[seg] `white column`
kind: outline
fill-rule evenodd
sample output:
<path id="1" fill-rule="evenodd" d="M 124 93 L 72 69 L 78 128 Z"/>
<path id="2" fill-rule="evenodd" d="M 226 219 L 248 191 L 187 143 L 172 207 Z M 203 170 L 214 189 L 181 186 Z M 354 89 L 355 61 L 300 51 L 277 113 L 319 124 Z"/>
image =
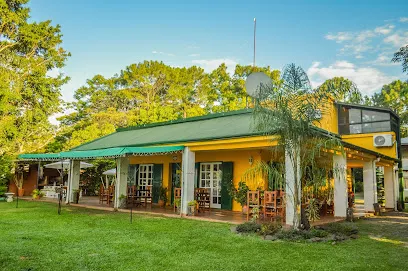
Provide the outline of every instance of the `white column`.
<path id="1" fill-rule="evenodd" d="M 385 207 L 388 208 L 395 208 L 396 198 L 394 192 L 395 188 L 394 171 L 393 166 L 387 166 L 389 167 L 384 167 L 384 179 L 385 199 Z"/>
<path id="2" fill-rule="evenodd" d="M 195 152 L 190 151 L 189 147 L 185 147 L 183 152 L 182 159 L 182 184 L 181 189 L 182 187 L 181 200 L 181 214 L 186 215 L 188 212 L 188 202 L 194 200 L 194 187 L 195 177 L 194 179 L 195 173 Z"/>
<path id="3" fill-rule="evenodd" d="M 346 217 L 347 213 L 348 203 L 348 194 L 347 190 L 348 186 L 347 179 L 347 163 L 346 156 L 341 154 L 333 154 L 333 161 L 334 183 L 334 217 Z"/>
<path id="4" fill-rule="evenodd" d="M 126 195 L 127 191 L 127 179 L 128 175 L 129 159 L 128 157 L 120 157 L 116 159 L 117 169 L 117 176 L 115 186 L 114 207 L 117 210 L 120 206 L 120 199 L 121 195 L 127 196 Z"/>
<path id="5" fill-rule="evenodd" d="M 70 171 L 68 180 L 68 184 L 67 193 L 68 193 L 67 198 L 69 201 L 69 202 L 73 202 L 74 201 L 73 196 L 73 190 L 79 190 L 80 172 L 80 161 L 78 160 L 71 160 L 70 163 L 70 167 L 69 171 Z"/>
<path id="6" fill-rule="evenodd" d="M 363 168 L 363 172 L 364 194 L 364 208 L 366 212 L 374 212 L 374 208 L 373 204 L 377 202 L 377 195 L 376 174 L 376 164 L 375 160 L 370 160 L 372 161 L 364 162 Z"/>
<path id="7" fill-rule="evenodd" d="M 291 152 L 285 149 L 285 178 L 286 208 L 285 206 L 286 214 L 286 225 L 294 226 L 296 229 L 300 222 L 300 215 L 295 215 L 295 210 L 300 211 L 295 205 L 295 189 L 297 185 L 298 193 L 299 205 L 301 200 L 301 189 L 300 180 L 301 176 L 300 171 L 300 158 L 299 153 Z M 295 176 L 297 173 L 297 179 Z"/>

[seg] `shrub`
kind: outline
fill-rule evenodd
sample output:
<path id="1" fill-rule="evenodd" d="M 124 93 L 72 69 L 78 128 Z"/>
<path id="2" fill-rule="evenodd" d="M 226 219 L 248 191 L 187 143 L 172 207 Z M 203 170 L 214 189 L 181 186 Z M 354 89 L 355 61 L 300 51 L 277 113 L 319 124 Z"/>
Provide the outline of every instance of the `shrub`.
<path id="1" fill-rule="evenodd" d="M 278 239 L 290 241 L 299 241 L 304 239 L 303 232 L 295 229 L 282 229 L 275 234 L 275 235 L 277 238 Z"/>
<path id="2" fill-rule="evenodd" d="M 0 186 L 0 196 L 4 196 L 4 195 L 7 191 L 7 186 Z"/>
<path id="3" fill-rule="evenodd" d="M 405 197 L 405 202 L 408 203 L 408 197 Z"/>
<path id="4" fill-rule="evenodd" d="M 260 231 L 261 229 L 261 225 L 258 224 L 253 222 L 246 222 L 237 226 L 236 231 L 240 233 L 256 233 Z"/>
<path id="5" fill-rule="evenodd" d="M 311 230 L 307 231 L 302 231 L 302 234 L 305 239 L 309 239 L 317 237 L 319 238 L 323 238 L 327 237 L 329 233 L 325 231 L 320 229 L 312 228 Z"/>
<path id="6" fill-rule="evenodd" d="M 270 223 L 265 223 L 261 224 L 260 234 L 264 236 L 269 235 L 273 235 L 279 231 L 282 227 L 282 224 L 279 222 L 268 222 Z"/>
<path id="7" fill-rule="evenodd" d="M 348 236 L 358 234 L 358 229 L 354 224 L 350 223 L 333 223 L 329 224 L 322 226 L 322 229 L 330 233 L 334 234 L 338 234 Z"/>

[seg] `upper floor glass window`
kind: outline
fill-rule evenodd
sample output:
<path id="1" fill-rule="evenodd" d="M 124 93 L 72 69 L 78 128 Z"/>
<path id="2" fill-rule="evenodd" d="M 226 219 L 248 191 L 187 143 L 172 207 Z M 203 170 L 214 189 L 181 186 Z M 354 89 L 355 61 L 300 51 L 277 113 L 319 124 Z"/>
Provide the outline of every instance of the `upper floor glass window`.
<path id="1" fill-rule="evenodd" d="M 339 108 L 339 134 L 358 134 L 367 133 L 384 132 L 397 130 L 397 119 L 388 112 L 383 112 L 376 110 L 362 109 L 355 107 L 340 105 Z"/>

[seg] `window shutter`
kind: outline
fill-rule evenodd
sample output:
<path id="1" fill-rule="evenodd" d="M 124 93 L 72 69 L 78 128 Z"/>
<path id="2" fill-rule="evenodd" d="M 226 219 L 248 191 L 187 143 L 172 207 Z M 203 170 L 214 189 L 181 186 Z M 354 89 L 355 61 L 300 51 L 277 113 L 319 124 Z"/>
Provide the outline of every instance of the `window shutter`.
<path id="1" fill-rule="evenodd" d="M 233 183 L 233 162 L 223 162 L 221 168 L 222 172 L 221 189 L 221 209 L 228 210 L 232 210 L 232 198 L 230 194 L 230 189 Z"/>
<path id="2" fill-rule="evenodd" d="M 158 203 L 160 192 L 160 188 L 162 185 L 163 166 L 163 164 L 154 164 L 153 167 L 153 174 L 152 193 L 152 197 L 153 203 Z"/>
<path id="3" fill-rule="evenodd" d="M 137 179 L 138 165 L 129 165 L 128 172 L 128 177 L 127 182 L 128 186 L 136 185 L 137 184 L 136 179 Z"/>
<path id="4" fill-rule="evenodd" d="M 170 186 L 171 192 L 171 204 L 173 204 L 174 200 L 174 188 L 180 188 L 181 186 L 181 164 L 179 163 L 172 163 L 170 164 L 171 172 L 171 188 Z"/>
<path id="5" fill-rule="evenodd" d="M 200 163 L 195 163 L 195 188 L 199 188 L 201 186 L 199 185 L 200 179 Z"/>

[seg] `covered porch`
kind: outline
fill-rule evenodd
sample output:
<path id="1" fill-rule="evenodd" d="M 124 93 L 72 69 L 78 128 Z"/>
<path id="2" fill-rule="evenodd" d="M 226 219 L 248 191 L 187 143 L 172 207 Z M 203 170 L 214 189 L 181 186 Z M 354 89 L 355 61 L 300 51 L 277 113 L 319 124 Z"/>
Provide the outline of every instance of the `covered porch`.
<path id="1" fill-rule="evenodd" d="M 140 190 L 149 191 L 147 204 L 133 205 L 131 209 L 135 212 L 163 215 L 172 217 L 187 216 L 189 203 L 197 199 L 196 194 L 197 188 L 207 189 L 210 199 L 209 205 L 210 210 L 196 213 L 193 219 L 200 219 L 233 223 L 241 223 L 247 220 L 247 216 L 241 212 L 242 208 L 240 204 L 233 200 L 228 189 L 231 185 L 237 187 L 245 171 L 252 166 L 255 161 L 270 161 L 270 141 L 263 138 L 257 141 L 257 145 L 253 143 L 251 148 L 234 145 L 217 144 L 205 145 L 148 147 L 130 148 L 116 148 L 94 151 L 73 151 L 59 154 L 59 159 L 70 159 L 69 176 L 66 203 L 73 204 L 73 191 L 79 189 L 80 165 L 81 160 L 87 160 L 101 157 L 115 159 L 116 163 L 115 176 L 115 181 L 111 188 L 110 201 L 101 201 L 99 197 L 84 197 L 80 199 L 78 206 L 90 208 L 97 208 L 130 212 L 130 205 L 126 206 L 131 187 Z M 332 212 L 325 213 L 316 223 L 326 223 L 344 219 L 347 214 L 347 209 L 350 205 L 350 193 L 352 189 L 352 181 L 348 169 L 360 166 L 364 168 L 364 186 L 366 187 L 364 197 L 364 211 L 359 213 L 358 217 L 374 211 L 373 203 L 377 203 L 375 169 L 380 166 L 384 168 L 385 204 L 386 208 L 395 208 L 396 187 L 389 187 L 394 185 L 395 171 L 393 161 L 377 157 L 367 152 L 358 151 L 348 146 L 345 155 L 327 152 L 326 158 L 331 159 L 333 168 L 345 169 L 345 174 L 334 174 L 331 182 L 333 193 Z M 288 191 L 284 206 L 286 223 L 291 225 L 293 216 L 293 203 L 289 192 L 294 181 L 293 172 L 293 166 L 286 158 L 284 167 L 285 185 L 282 189 Z M 165 189 L 168 201 L 165 207 L 158 207 L 161 189 Z M 180 203 L 179 210 L 175 210 L 174 206 L 177 195 L 176 189 L 180 191 Z M 263 183 L 262 190 L 270 190 L 267 180 L 261 178 L 257 183 Z M 35 154 L 20 157 L 33 160 L 38 159 Z M 256 185 L 251 185 L 250 190 L 257 190 Z M 41 155 L 42 160 L 50 159 Z"/>

